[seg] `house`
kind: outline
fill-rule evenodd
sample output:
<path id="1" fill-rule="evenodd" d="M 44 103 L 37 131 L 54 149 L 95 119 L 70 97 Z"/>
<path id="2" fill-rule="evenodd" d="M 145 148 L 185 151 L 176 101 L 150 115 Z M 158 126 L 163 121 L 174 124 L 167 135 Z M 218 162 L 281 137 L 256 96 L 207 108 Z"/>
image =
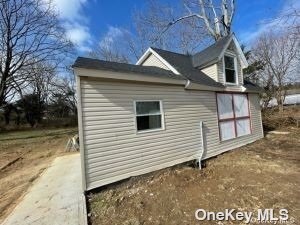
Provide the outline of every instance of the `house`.
<path id="1" fill-rule="evenodd" d="M 286 90 L 285 96 L 283 104 L 288 106 L 289 105 L 295 105 L 300 104 L 300 88 L 294 88 Z M 268 107 L 271 107 L 278 106 L 278 103 L 276 98 L 272 98 L 268 104 Z"/>
<path id="2" fill-rule="evenodd" d="M 84 191 L 121 180 L 129 177 L 147 173 L 191 160 L 203 160 L 255 141 L 263 137 L 259 95 L 260 89 L 251 83 L 244 80 L 242 69 L 248 65 L 238 42 L 233 34 L 223 38 L 211 46 L 194 55 L 185 55 L 150 47 L 135 65 L 111 62 L 79 57 L 73 66 L 77 81 L 79 129 Z"/>

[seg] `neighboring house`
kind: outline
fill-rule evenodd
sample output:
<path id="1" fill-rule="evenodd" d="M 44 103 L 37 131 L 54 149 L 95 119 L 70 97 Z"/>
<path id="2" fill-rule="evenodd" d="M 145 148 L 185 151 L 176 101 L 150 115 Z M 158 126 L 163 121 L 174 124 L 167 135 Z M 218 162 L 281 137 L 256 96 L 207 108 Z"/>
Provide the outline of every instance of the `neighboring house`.
<path id="1" fill-rule="evenodd" d="M 284 105 L 295 105 L 300 104 L 300 90 L 299 88 L 297 89 L 290 89 L 286 91 L 286 93 L 284 101 Z M 272 98 L 268 105 L 268 107 L 273 107 L 278 105 L 277 99 L 276 98 Z"/>
<path id="2" fill-rule="evenodd" d="M 118 63 L 79 57 L 73 66 L 77 80 L 79 129 L 82 160 L 84 190 L 88 190 L 130 177 L 146 173 L 188 161 L 206 159 L 224 152 L 250 143 L 263 137 L 259 96 L 260 89 L 251 83 L 244 80 L 242 69 L 248 65 L 239 44 L 234 35 L 225 37 L 206 49 L 194 55 L 185 55 L 154 48 L 149 48 L 143 56 L 138 60 L 137 65 Z"/>

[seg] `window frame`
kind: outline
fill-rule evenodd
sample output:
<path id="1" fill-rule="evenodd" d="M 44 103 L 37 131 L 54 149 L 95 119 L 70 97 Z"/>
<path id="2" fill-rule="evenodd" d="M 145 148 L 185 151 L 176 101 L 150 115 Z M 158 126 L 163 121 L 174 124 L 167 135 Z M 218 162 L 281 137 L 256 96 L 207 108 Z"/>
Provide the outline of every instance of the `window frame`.
<path id="1" fill-rule="evenodd" d="M 223 142 L 226 141 L 234 140 L 234 139 L 253 134 L 252 125 L 251 113 L 250 108 L 249 96 L 248 93 L 232 92 L 216 92 L 216 98 L 217 116 L 218 121 L 219 137 L 219 141 Z M 218 94 L 226 94 L 231 95 L 232 101 L 231 99 L 233 113 L 233 117 L 231 118 L 220 119 L 218 103 Z M 249 115 L 245 116 L 236 117 L 235 113 L 234 100 L 234 95 L 246 95 L 247 99 L 248 110 L 248 114 Z M 224 122 L 226 121 L 233 121 L 234 123 L 234 132 L 235 136 L 232 138 L 224 140 L 222 140 L 220 122 Z M 242 120 L 243 119 L 249 119 L 249 123 L 250 133 L 239 136 L 237 134 L 237 124 L 236 124 L 238 120 Z"/>
<path id="2" fill-rule="evenodd" d="M 161 131 L 165 130 L 165 122 L 163 106 L 163 101 L 161 100 L 134 100 L 134 112 L 135 128 L 136 134 L 145 133 L 147 133 Z M 138 115 L 136 111 L 136 103 L 138 102 L 159 102 L 160 110 L 160 114 L 141 114 L 144 115 L 161 115 L 161 126 L 160 128 L 148 129 L 142 130 L 138 130 L 137 121 L 137 117 L 142 115 Z"/>
<path id="3" fill-rule="evenodd" d="M 239 81 L 238 80 L 238 76 L 237 63 L 237 59 L 235 54 L 230 53 L 226 52 L 223 57 L 222 59 L 223 63 L 223 75 L 224 83 L 228 85 L 238 85 Z M 233 58 L 234 62 L 234 68 L 235 80 L 234 84 L 233 82 L 227 82 L 226 79 L 226 72 L 225 57 L 229 57 Z"/>

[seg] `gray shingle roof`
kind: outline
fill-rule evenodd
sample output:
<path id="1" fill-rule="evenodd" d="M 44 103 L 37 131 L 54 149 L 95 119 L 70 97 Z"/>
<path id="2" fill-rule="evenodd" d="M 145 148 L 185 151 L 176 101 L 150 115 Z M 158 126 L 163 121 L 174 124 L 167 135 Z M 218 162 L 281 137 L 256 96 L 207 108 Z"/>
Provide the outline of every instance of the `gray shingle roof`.
<path id="1" fill-rule="evenodd" d="M 232 38 L 232 34 L 219 40 L 219 41 L 200 52 L 193 55 L 186 55 L 156 48 L 151 48 L 178 71 L 182 75 L 178 75 L 168 70 L 152 66 L 145 66 L 122 63 L 112 62 L 95 59 L 80 57 L 78 57 L 72 67 L 76 68 L 80 68 L 105 70 L 121 72 L 134 73 L 141 75 L 156 77 L 161 78 L 168 78 L 180 80 L 189 80 L 195 83 L 212 87 L 222 88 L 226 87 L 224 85 L 214 80 L 200 70 L 199 67 L 207 66 L 218 61 L 219 57 L 226 47 Z M 244 83 L 244 87 L 249 91 L 261 92 L 261 88 L 250 82 L 245 80 Z"/>
<path id="2" fill-rule="evenodd" d="M 246 89 L 246 91 L 263 92 L 264 91 L 263 88 L 260 87 L 249 81 L 245 79 L 244 80 L 244 85 L 243 85 Z"/>
<path id="3" fill-rule="evenodd" d="M 191 56 L 172 52 L 160 49 L 155 48 L 151 48 L 156 52 L 170 64 L 181 74 L 188 79 L 196 83 L 197 83 L 209 86 L 218 87 L 224 87 L 222 84 L 217 82 L 205 74 L 200 70 L 193 67 L 192 60 Z"/>
<path id="4" fill-rule="evenodd" d="M 136 65 L 124 63 L 111 62 L 102 60 L 88 58 L 82 57 L 78 57 L 75 62 L 72 66 L 74 68 L 83 68 L 87 69 L 104 70 L 120 72 L 136 73 L 140 75 L 145 75 L 162 78 L 168 78 L 180 80 L 185 80 L 185 78 L 172 72 L 171 71 L 162 69 L 157 67 Z"/>
<path id="5" fill-rule="evenodd" d="M 223 50 L 224 50 L 228 43 L 232 38 L 232 36 L 233 34 L 226 36 L 221 39 L 212 45 L 208 47 L 200 52 L 192 56 L 192 62 L 194 67 L 198 67 L 202 68 L 211 64 L 218 62 L 220 56 Z"/>

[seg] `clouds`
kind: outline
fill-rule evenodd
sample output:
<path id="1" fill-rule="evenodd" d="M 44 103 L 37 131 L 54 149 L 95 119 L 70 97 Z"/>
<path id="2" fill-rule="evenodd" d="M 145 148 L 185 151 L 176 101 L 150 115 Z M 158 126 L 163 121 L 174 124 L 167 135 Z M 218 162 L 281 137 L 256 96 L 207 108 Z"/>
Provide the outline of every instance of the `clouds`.
<path id="1" fill-rule="evenodd" d="M 80 52 L 86 52 L 91 50 L 91 46 L 93 42 L 93 39 L 90 31 L 89 24 L 89 18 L 84 14 L 83 10 L 85 6 L 89 2 L 86 0 L 53 0 L 53 3 L 58 12 L 63 25 L 66 30 L 67 38 L 71 40 Z"/>
<path id="2" fill-rule="evenodd" d="M 93 38 L 91 34 L 88 26 L 79 24 L 80 23 L 74 22 L 76 23 L 70 23 L 68 22 L 64 24 L 64 25 L 66 29 L 66 34 L 68 38 L 69 39 L 74 43 L 80 52 L 88 52 L 91 50 L 91 46 L 93 43 Z"/>
<path id="3" fill-rule="evenodd" d="M 288 15 L 295 9 L 300 10 L 300 1 L 296 0 L 286 0 L 277 14 L 272 18 L 266 19 L 259 21 L 255 27 L 255 29 L 250 29 L 242 31 L 239 35 L 240 38 L 242 42 L 251 45 L 254 40 L 262 34 L 269 31 L 279 31 L 283 29 L 284 28 L 291 26 L 297 22 L 298 23 L 300 22 L 298 17 L 298 22 L 296 18 Z"/>
<path id="4" fill-rule="evenodd" d="M 116 43 L 114 42 L 120 41 L 120 38 L 125 35 L 124 34 L 125 31 L 117 27 L 111 26 L 109 26 L 108 29 L 107 33 L 102 37 L 99 43 L 100 47 L 107 48 L 112 48 L 110 47 Z"/>
<path id="5" fill-rule="evenodd" d="M 53 2 L 58 11 L 59 11 L 61 19 L 62 18 L 71 21 L 73 20 L 82 18 L 82 16 L 80 14 L 82 10 L 82 8 L 87 2 L 87 0 L 71 0 L 73 1 L 67 0 L 54 0 Z"/>

